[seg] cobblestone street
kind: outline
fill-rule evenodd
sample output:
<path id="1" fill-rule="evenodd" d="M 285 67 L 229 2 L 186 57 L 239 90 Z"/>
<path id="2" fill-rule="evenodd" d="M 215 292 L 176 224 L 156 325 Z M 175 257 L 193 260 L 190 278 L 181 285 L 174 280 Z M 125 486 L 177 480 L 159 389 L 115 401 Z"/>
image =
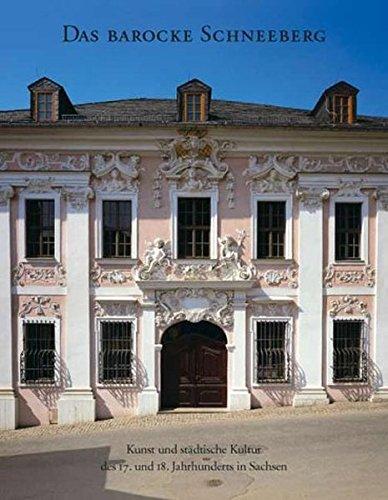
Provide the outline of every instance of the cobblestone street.
<path id="1" fill-rule="evenodd" d="M 0 497 L 6 499 L 73 499 L 89 498 L 126 499 L 237 498 L 241 499 L 272 498 L 278 499 L 343 498 L 386 499 L 388 480 L 384 474 L 388 456 L 388 403 L 337 403 L 322 407 L 293 408 L 287 407 L 231 413 L 167 413 L 145 418 L 124 418 L 70 426 L 51 426 L 5 431 L 0 434 Z"/>

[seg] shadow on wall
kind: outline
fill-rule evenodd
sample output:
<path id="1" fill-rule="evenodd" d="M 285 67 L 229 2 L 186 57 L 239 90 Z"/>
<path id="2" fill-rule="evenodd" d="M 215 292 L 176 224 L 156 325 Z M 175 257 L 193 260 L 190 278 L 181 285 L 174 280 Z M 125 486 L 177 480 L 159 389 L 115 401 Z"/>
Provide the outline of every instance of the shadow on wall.
<path id="1" fill-rule="evenodd" d="M 371 400 L 374 394 L 383 384 L 383 379 L 381 371 L 374 361 L 368 356 L 364 361 L 364 368 L 367 382 L 363 383 L 357 383 L 357 382 L 346 384 L 339 384 L 334 386 L 330 386 L 327 388 L 330 399 L 332 402 L 337 401 L 347 401 L 354 402 Z"/>
<path id="2" fill-rule="evenodd" d="M 290 364 L 290 377 L 291 383 L 287 384 L 270 384 L 261 386 L 255 393 L 252 398 L 253 407 L 262 407 L 267 405 L 284 406 L 292 406 L 295 395 L 299 391 L 306 385 L 306 380 L 305 373 L 299 364 L 294 359 Z"/>
<path id="3" fill-rule="evenodd" d="M 148 383 L 147 375 L 144 366 L 138 357 L 136 356 L 134 360 L 133 371 L 133 383 L 131 384 L 125 383 L 118 381 L 113 384 L 100 385 L 95 391 L 97 407 L 97 419 L 106 419 L 113 418 L 118 413 L 112 407 L 108 399 L 112 400 L 118 405 L 114 405 L 117 409 L 117 406 L 125 412 L 125 410 L 132 410 L 136 407 L 138 395 Z M 103 391 L 108 392 L 109 398 L 104 397 Z"/>
<path id="4" fill-rule="evenodd" d="M 131 499 L 136 500 L 153 499 L 133 493 L 127 493 L 106 489 L 107 473 L 105 464 L 118 467 L 120 462 L 126 462 L 122 460 L 109 461 L 110 447 L 97 448 L 11 456 L 0 458 L 0 469 L 2 498 L 38 498 L 42 500 L 57 498 L 81 498 L 121 500 Z M 23 480 L 20 480 L 20 471 L 23 471 Z"/>

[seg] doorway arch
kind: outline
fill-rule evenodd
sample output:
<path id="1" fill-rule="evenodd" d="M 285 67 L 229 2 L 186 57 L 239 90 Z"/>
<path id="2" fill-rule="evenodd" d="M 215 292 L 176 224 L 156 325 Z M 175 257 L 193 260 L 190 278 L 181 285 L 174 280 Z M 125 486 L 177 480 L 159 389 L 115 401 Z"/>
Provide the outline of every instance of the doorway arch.
<path id="1" fill-rule="evenodd" d="M 183 321 L 168 328 L 164 333 L 162 339 L 161 364 L 161 408 L 191 407 L 227 407 L 227 338 L 223 330 L 214 324 L 207 321 L 201 321 L 197 323 L 192 323 L 188 321 Z"/>

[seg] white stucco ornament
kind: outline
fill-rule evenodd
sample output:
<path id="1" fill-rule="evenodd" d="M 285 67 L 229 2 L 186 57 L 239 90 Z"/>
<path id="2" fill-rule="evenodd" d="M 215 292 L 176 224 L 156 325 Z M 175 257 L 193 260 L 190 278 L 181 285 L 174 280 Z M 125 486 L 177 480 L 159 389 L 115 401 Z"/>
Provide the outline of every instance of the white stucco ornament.
<path id="1" fill-rule="evenodd" d="M 136 278 L 141 280 L 160 279 L 165 279 L 166 275 L 166 268 L 171 268 L 171 254 L 170 243 L 160 238 L 156 238 L 153 242 L 149 243 L 145 252 L 144 259 L 144 263 L 139 266 L 135 269 Z"/>
<path id="2" fill-rule="evenodd" d="M 224 327 L 229 327 L 233 325 L 233 293 L 228 291 L 221 291 L 204 288 L 179 288 L 181 289 L 157 292 L 156 297 L 156 326 L 164 328 L 178 322 L 186 320 L 193 322 L 198 322 L 202 320 L 210 321 Z"/>
<path id="3" fill-rule="evenodd" d="M 91 171 L 93 175 L 92 182 L 93 188 L 102 192 L 108 192 L 137 191 L 138 187 L 139 168 L 140 162 L 140 157 L 127 152 L 104 152 L 90 155 Z"/>
<path id="4" fill-rule="evenodd" d="M 229 234 L 218 239 L 220 255 L 219 261 L 213 269 L 222 280 L 250 280 L 254 276 L 255 270 L 254 266 L 248 265 L 244 262 L 242 257 L 244 245 L 244 241 L 247 237 L 245 230 L 236 230 L 237 237 L 235 238 Z"/>

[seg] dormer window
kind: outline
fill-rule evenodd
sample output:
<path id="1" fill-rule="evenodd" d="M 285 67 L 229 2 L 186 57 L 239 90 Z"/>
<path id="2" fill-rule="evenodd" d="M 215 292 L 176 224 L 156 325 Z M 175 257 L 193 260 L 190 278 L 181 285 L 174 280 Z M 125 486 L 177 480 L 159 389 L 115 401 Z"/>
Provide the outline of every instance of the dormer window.
<path id="1" fill-rule="evenodd" d="M 211 88 L 200 80 L 194 79 L 178 87 L 177 92 L 178 120 L 185 122 L 204 122 L 208 120 L 211 97 Z"/>
<path id="2" fill-rule="evenodd" d="M 51 121 L 53 116 L 52 109 L 52 104 L 53 100 L 52 97 L 52 93 L 48 93 L 38 92 L 36 102 L 37 108 L 36 113 L 37 111 L 37 121 Z"/>
<path id="3" fill-rule="evenodd" d="M 65 90 L 61 85 L 46 77 L 44 77 L 29 85 L 31 105 L 31 120 L 38 122 L 55 122 L 62 118 L 65 115 L 76 115 L 77 113 L 70 100 Z"/>
<path id="4" fill-rule="evenodd" d="M 342 81 L 326 89 L 323 93 L 312 111 L 312 115 L 316 117 L 319 121 L 332 123 L 334 125 L 350 125 L 356 122 L 357 118 L 357 95 L 359 91 L 358 89 L 346 82 Z"/>
<path id="5" fill-rule="evenodd" d="M 328 109 L 332 123 L 339 123 L 337 124 L 349 123 L 349 105 L 351 100 L 351 96 L 337 95 L 328 96 Z"/>
<path id="6" fill-rule="evenodd" d="M 204 94 L 196 94 L 186 93 L 185 96 L 185 121 L 204 121 L 204 113 L 202 113 L 202 101 L 204 101 Z"/>

